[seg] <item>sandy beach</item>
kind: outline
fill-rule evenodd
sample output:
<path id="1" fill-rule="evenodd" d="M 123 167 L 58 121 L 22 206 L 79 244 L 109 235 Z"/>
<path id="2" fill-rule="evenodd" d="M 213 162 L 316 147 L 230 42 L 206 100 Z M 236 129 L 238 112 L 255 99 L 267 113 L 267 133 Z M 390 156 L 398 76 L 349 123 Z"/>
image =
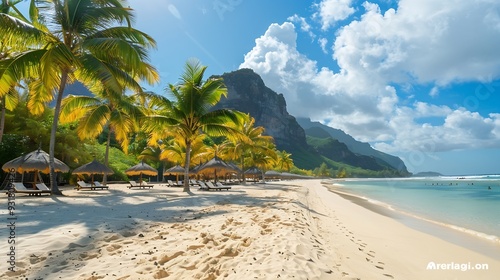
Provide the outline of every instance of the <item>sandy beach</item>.
<path id="1" fill-rule="evenodd" d="M 323 184 L 321 180 L 295 180 L 233 186 L 230 191 L 206 192 L 193 188 L 191 193 L 184 193 L 181 188 L 174 188 L 158 185 L 151 189 L 129 189 L 124 185 L 110 185 L 110 190 L 96 191 L 77 191 L 68 186 L 62 197 L 31 197 L 19 194 L 15 198 L 15 210 L 9 215 L 6 195 L 2 196 L 1 220 L 8 225 L 15 217 L 15 230 L 2 226 L 0 246 L 1 258 L 0 279 L 250 279 L 495 279 L 500 273 L 500 260 L 411 228 L 386 215 L 368 209 L 328 190 L 329 184 Z M 476 264 L 487 264 L 483 269 L 470 269 L 463 264 L 475 267 Z M 15 255 L 15 266 L 8 261 L 13 251 Z M 437 269 L 430 269 L 434 263 Z M 15 272 L 8 271 L 14 266 Z"/>

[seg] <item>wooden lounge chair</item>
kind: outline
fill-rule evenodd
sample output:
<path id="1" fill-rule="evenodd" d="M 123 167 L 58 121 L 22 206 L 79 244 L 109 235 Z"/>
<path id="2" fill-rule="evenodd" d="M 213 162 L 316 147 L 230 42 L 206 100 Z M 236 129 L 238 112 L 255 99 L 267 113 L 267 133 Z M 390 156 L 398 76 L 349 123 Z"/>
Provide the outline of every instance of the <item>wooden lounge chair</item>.
<path id="1" fill-rule="evenodd" d="M 146 187 L 151 188 L 153 188 L 153 185 L 139 184 L 135 181 L 129 181 L 130 185 L 127 187 L 130 188 L 130 189 L 135 187 L 137 188 L 141 188 L 145 189 Z"/>
<path id="2" fill-rule="evenodd" d="M 200 185 L 199 190 L 204 190 L 208 191 L 209 189 L 209 187 L 202 181 L 198 181 L 199 187 Z"/>
<path id="3" fill-rule="evenodd" d="M 102 190 L 105 189 L 109 189 L 109 187 L 105 185 L 103 185 L 99 182 L 98 181 L 94 181 L 94 189 L 98 189 L 98 188 Z"/>
<path id="4" fill-rule="evenodd" d="M 221 184 L 220 186 L 216 186 L 211 182 L 207 182 L 207 186 L 209 187 L 209 190 L 218 190 L 216 191 L 224 190 L 228 190 L 232 188 L 229 186 L 225 186 Z"/>
<path id="5" fill-rule="evenodd" d="M 175 183 L 171 180 L 167 180 L 168 185 L 171 187 L 179 187 L 183 186 L 183 184 L 175 182 Z"/>
<path id="6" fill-rule="evenodd" d="M 206 191 L 215 190 L 215 191 L 228 190 L 232 188 L 229 186 L 214 186 L 213 183 L 208 181 L 206 182 L 199 181 L 200 186 L 199 190 L 208 190 Z"/>
<path id="7" fill-rule="evenodd" d="M 189 185 L 192 186 L 200 186 L 200 185 L 196 180 L 192 179 L 190 180 L 189 181 Z"/>
<path id="8" fill-rule="evenodd" d="M 37 183 L 36 186 L 37 189 L 42 191 L 42 193 L 51 193 L 51 191 L 43 182 L 41 183 Z"/>
<path id="9" fill-rule="evenodd" d="M 77 181 L 77 186 L 74 188 L 78 190 L 78 191 L 81 190 L 94 190 L 94 189 L 92 185 L 87 183 L 83 181 Z"/>
<path id="10" fill-rule="evenodd" d="M 220 182 L 216 182 L 215 186 L 218 188 L 223 189 L 227 189 L 227 190 L 231 189 L 231 186 L 224 185 Z"/>
<path id="11" fill-rule="evenodd" d="M 27 194 L 31 196 L 40 195 L 44 193 L 46 193 L 50 194 L 50 189 L 47 193 L 47 191 L 43 191 L 39 189 L 27 189 L 24 185 L 23 183 L 12 183 L 13 186 L 12 187 L 16 193 L 22 193 Z"/>

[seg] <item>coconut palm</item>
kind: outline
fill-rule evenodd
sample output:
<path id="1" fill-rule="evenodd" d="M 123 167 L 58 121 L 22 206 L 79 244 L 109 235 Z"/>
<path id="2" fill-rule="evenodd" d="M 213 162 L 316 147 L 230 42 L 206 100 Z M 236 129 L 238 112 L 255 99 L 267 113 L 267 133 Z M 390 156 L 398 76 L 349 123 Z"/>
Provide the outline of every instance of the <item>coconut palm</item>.
<path id="1" fill-rule="evenodd" d="M 160 156 L 161 160 L 170 162 L 173 164 L 180 164 L 185 167 L 186 152 L 186 148 L 185 143 L 182 139 L 171 138 L 162 146 L 162 150 Z M 208 146 L 204 143 L 205 135 L 202 134 L 191 143 L 190 156 L 191 161 L 189 166 L 192 167 L 199 163 L 208 161 L 213 154 Z"/>
<path id="2" fill-rule="evenodd" d="M 95 138 L 99 135 L 107 128 L 107 137 L 104 164 L 109 167 L 109 150 L 112 133 L 121 146 L 122 150 L 127 154 L 129 143 L 129 135 L 133 132 L 138 130 L 138 122 L 143 113 L 135 104 L 135 95 L 129 96 L 122 94 L 118 94 L 111 92 L 111 94 L 96 94 L 96 97 L 70 95 L 63 100 L 60 118 L 62 123 L 78 121 L 77 132 L 80 139 L 84 139 Z M 107 184 L 107 177 L 105 173 L 103 180 L 103 184 Z"/>
<path id="3" fill-rule="evenodd" d="M 235 127 L 244 137 L 237 139 L 233 139 L 233 141 L 228 140 L 222 144 L 222 152 L 221 157 L 239 162 L 241 171 L 241 175 L 243 178 L 243 183 L 247 182 L 243 173 L 247 166 L 245 164 L 246 158 L 249 163 L 249 166 L 253 165 L 252 160 L 252 154 L 256 154 L 258 153 L 266 155 L 272 158 L 276 158 L 276 154 L 269 144 L 273 142 L 274 140 L 272 136 L 263 135 L 265 128 L 261 126 L 255 127 L 255 119 L 248 114 L 246 114 L 244 120 L 236 125 Z"/>
<path id="4" fill-rule="evenodd" d="M 275 166 L 278 160 L 277 153 L 274 143 L 269 143 L 267 149 L 273 151 L 272 154 L 267 153 L 263 153 L 259 151 L 250 154 L 248 165 L 249 166 L 255 166 L 259 168 L 262 172 L 262 178 L 264 182 L 265 180 L 265 172 L 269 170 Z"/>
<path id="5" fill-rule="evenodd" d="M 19 94 L 14 85 L 5 93 L 0 93 L 0 111 L 0 143 L 2 142 L 4 131 L 6 110 L 12 111 L 17 105 L 19 101 Z M 0 60 L 5 59 L 13 55 L 17 51 L 21 50 L 22 45 L 11 46 L 7 44 L 7 38 L 3 37 L 0 37 Z M 11 1 L 3 0 L 0 4 L 0 13 L 7 14 L 11 14 L 12 16 L 16 16 L 16 10 L 12 8 L 22 0 Z"/>
<path id="6" fill-rule="evenodd" d="M 207 67 L 202 65 L 196 60 L 189 60 L 186 64 L 180 83 L 176 85 L 170 84 L 168 88 L 173 97 L 173 101 L 167 98 L 150 92 L 151 105 L 157 109 L 156 112 L 149 115 L 147 127 L 153 140 L 156 141 L 157 137 L 155 134 L 163 135 L 167 134 L 174 135 L 183 140 L 186 151 L 184 164 L 185 172 L 185 178 L 188 178 L 191 155 L 192 143 L 203 133 L 213 136 L 217 136 L 238 137 L 238 132 L 229 124 L 240 121 L 241 113 L 231 110 L 225 109 L 211 110 L 219 101 L 221 97 L 227 95 L 227 90 L 221 78 L 210 78 L 204 82 L 203 76 Z M 189 185 L 186 179 L 184 185 L 184 191 L 189 191 Z"/>
<path id="7" fill-rule="evenodd" d="M 293 160 L 291 157 L 292 155 L 284 150 L 283 151 L 279 151 L 277 155 L 278 155 L 277 165 L 281 170 L 285 170 L 289 172 L 290 170 L 294 165 Z"/>
<path id="8" fill-rule="evenodd" d="M 24 79 L 38 78 L 29 84 L 30 98 L 28 105 L 33 113 L 43 112 L 45 104 L 55 98 L 54 118 L 52 125 L 49 150 L 50 158 L 50 182 L 52 193 L 60 193 L 55 182 L 54 163 L 54 150 L 62 98 L 66 85 L 75 81 L 80 81 L 92 92 L 111 92 L 122 93 L 128 87 L 137 92 L 141 90 L 138 80 L 145 80 L 152 83 L 158 80 L 158 74 L 148 62 L 147 49 L 155 46 L 155 42 L 150 36 L 131 27 L 133 17 L 132 10 L 124 5 L 124 1 L 118 0 L 101 1 L 97 0 L 51 0 L 43 1 L 31 0 L 29 19 L 24 18 L 20 20 L 5 14 L 0 14 L 0 38 L 7 38 L 6 44 L 13 46 L 17 44 L 28 46 L 29 50 L 21 52 L 12 58 L 0 61 L 0 94 L 4 94 L 15 84 Z"/>

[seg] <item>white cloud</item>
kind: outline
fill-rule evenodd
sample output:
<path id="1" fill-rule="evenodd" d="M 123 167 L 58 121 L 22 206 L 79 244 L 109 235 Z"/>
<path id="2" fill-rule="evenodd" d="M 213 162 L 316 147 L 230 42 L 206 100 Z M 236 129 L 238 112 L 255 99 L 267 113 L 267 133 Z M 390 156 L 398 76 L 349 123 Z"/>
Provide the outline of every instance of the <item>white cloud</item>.
<path id="1" fill-rule="evenodd" d="M 337 22 L 345 19 L 355 12 L 354 8 L 351 8 L 352 0 L 324 0 L 320 3 L 316 5 L 319 11 L 315 14 L 315 17 L 318 17 L 321 22 L 323 30 L 326 30 L 333 26 Z"/>
<path id="2" fill-rule="evenodd" d="M 241 67 L 254 69 L 270 88 L 285 95 L 289 112 L 296 116 L 306 116 L 316 120 L 331 120 L 329 126 L 342 129 L 359 140 L 370 142 L 376 147 L 388 152 L 403 151 L 425 151 L 429 153 L 458 149 L 488 147 L 500 147 L 500 116 L 495 114 L 485 117 L 473 111 L 472 107 L 453 109 L 447 106 L 439 106 L 419 101 L 419 96 L 412 91 L 415 85 L 431 85 L 432 89 L 424 95 L 439 96 L 439 88 L 461 81 L 487 81 L 500 78 L 500 54 L 497 50 L 500 45 L 500 30 L 496 24 L 500 3 L 485 0 L 472 2 L 462 1 L 401 0 L 397 9 L 389 9 L 383 15 L 377 4 L 363 3 L 365 12 L 360 18 L 338 29 L 333 48 L 333 58 L 341 69 L 336 72 L 328 68 L 318 68 L 317 63 L 299 52 L 296 45 L 297 34 L 293 23 L 272 24 L 263 36 L 257 39 L 255 47 L 247 53 Z M 332 25 L 335 20 L 321 16 L 323 27 Z M 335 2 L 350 6 L 351 1 L 322 1 L 324 7 Z M 410 91 L 412 95 L 397 93 L 395 84 Z"/>
<path id="3" fill-rule="evenodd" d="M 319 38 L 318 41 L 319 44 L 323 52 L 323 53 L 327 54 L 328 52 L 327 47 L 326 49 L 328 42 L 329 41 L 325 38 Z"/>
<path id="4" fill-rule="evenodd" d="M 304 32 L 306 32 L 313 40 L 316 36 L 312 31 L 311 25 L 308 23 L 304 17 L 301 17 L 296 14 L 292 15 L 294 16 L 288 17 L 288 19 L 287 20 L 293 23 L 297 23 L 300 25 L 300 29 Z"/>
<path id="5" fill-rule="evenodd" d="M 366 72 L 374 71 L 388 81 L 401 83 L 406 82 L 416 82 L 421 83 L 434 82 L 441 86 L 452 82 L 477 80 L 488 81 L 500 77 L 500 57 L 497 51 L 500 41 L 500 30 L 491 24 L 500 7 L 500 3 L 485 0 L 472 2 L 462 1 L 400 0 L 398 10 L 391 9 L 382 14 L 375 4 L 364 4 L 366 12 L 359 21 L 354 21 L 342 28 L 335 43 L 334 50 L 334 57 L 341 67 L 349 71 Z M 484 18 L 485 13 L 489 15 L 490 21 Z"/>

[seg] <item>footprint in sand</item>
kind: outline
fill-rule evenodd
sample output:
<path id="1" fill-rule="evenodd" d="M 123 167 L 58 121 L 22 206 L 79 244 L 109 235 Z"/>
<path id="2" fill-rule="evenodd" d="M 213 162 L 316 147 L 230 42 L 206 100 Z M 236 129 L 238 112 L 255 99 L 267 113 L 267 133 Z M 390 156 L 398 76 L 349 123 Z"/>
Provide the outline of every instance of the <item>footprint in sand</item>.
<path id="1" fill-rule="evenodd" d="M 177 257 L 182 255 L 186 252 L 182 251 L 178 251 L 170 256 L 166 255 L 161 258 L 158 263 L 161 265 L 163 265 L 173 259 L 177 258 Z"/>
<path id="2" fill-rule="evenodd" d="M 122 248 L 122 246 L 118 244 L 113 244 L 108 246 L 107 245 L 106 250 L 109 252 L 113 252 L 121 248 Z"/>

